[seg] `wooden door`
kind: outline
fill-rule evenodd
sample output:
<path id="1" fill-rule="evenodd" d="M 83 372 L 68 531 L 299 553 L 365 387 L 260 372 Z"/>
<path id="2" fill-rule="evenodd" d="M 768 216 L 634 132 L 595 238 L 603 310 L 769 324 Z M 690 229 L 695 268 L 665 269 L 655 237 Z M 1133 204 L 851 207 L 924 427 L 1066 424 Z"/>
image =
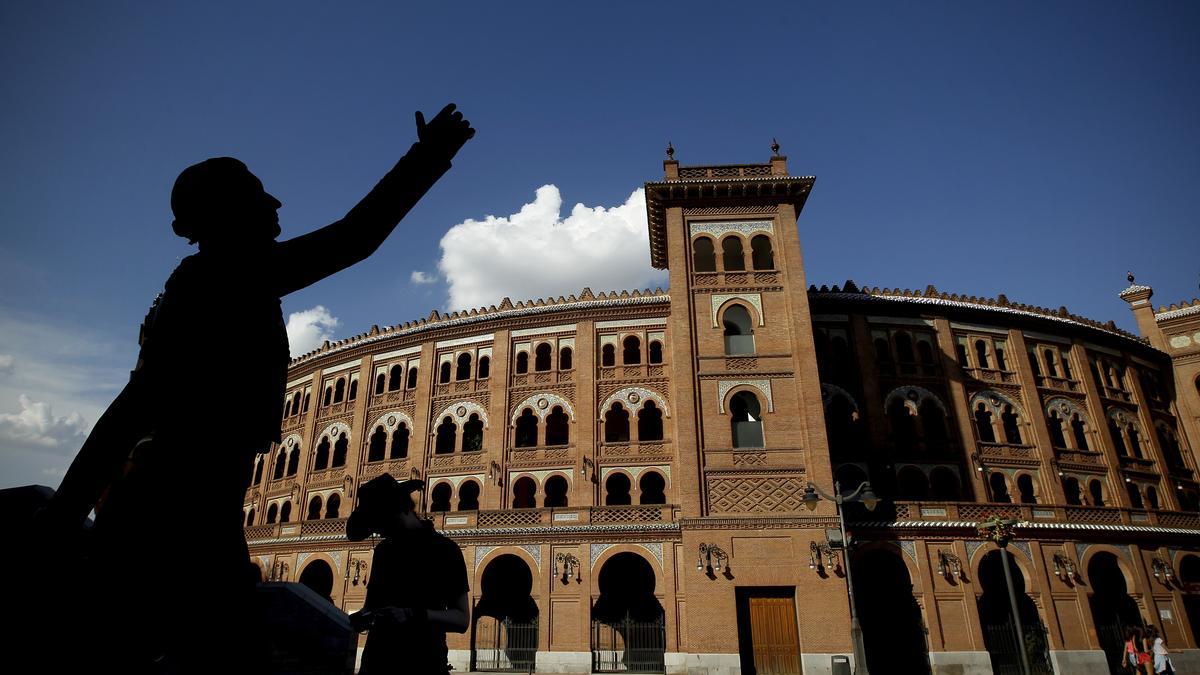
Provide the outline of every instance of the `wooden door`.
<path id="1" fill-rule="evenodd" d="M 739 604 L 744 619 L 739 622 L 741 629 L 749 634 L 741 636 L 743 661 L 750 661 L 753 669 L 751 673 L 759 675 L 799 675 L 801 672 L 794 589 L 747 589 Z"/>

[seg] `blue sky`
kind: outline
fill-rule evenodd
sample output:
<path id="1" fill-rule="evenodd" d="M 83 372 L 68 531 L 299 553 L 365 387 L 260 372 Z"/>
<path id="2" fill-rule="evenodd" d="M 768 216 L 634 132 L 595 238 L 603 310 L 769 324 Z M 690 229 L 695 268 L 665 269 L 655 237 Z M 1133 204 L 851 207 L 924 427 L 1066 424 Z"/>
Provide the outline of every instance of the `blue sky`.
<path id="1" fill-rule="evenodd" d="M 1185 2 L 967 3 L 494 3 L 93 3 L 0 4 L 0 289 L 0 484 L 55 483 L 89 427 L 123 382 L 136 354 L 136 330 L 148 304 L 188 247 L 170 232 L 169 189 L 180 169 L 209 156 L 242 158 L 280 200 L 285 238 L 339 218 L 414 141 L 412 113 L 456 101 L 479 130 L 448 173 L 376 255 L 358 267 L 284 299 L 300 340 L 343 336 L 464 303 L 492 304 L 501 298 L 657 285 L 637 218 L 640 184 L 660 177 L 664 145 L 672 140 L 682 163 L 763 162 L 776 136 L 793 172 L 818 176 L 800 225 L 809 281 L 941 289 L 1058 307 L 1134 328 L 1118 293 L 1130 268 L 1167 303 L 1196 295 L 1200 238 L 1194 187 L 1200 179 L 1200 5 Z"/>

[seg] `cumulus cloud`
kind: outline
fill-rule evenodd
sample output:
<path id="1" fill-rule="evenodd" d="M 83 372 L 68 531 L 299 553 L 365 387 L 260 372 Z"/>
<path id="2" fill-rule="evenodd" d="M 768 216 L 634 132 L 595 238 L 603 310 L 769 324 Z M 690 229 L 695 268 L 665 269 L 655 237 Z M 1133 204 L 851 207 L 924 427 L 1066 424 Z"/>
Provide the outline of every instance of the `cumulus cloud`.
<path id="1" fill-rule="evenodd" d="M 5 354 L 0 354 L 0 375 L 11 375 L 15 369 L 14 360 L 13 356 Z"/>
<path id="2" fill-rule="evenodd" d="M 291 355 L 296 356 L 311 351 L 319 347 L 325 340 L 330 339 L 332 332 L 339 326 L 339 320 L 335 317 L 322 305 L 318 305 L 312 308 L 289 314 L 286 327 Z"/>
<path id="3" fill-rule="evenodd" d="M 88 425 L 79 413 L 74 412 L 66 416 L 55 416 L 49 404 L 32 400 L 27 395 L 21 394 L 18 399 L 20 412 L 13 414 L 0 414 L 0 442 L 7 446 L 50 449 L 66 454 L 73 454 L 80 446 L 87 435 Z"/>
<path id="4" fill-rule="evenodd" d="M 412 283 L 419 285 L 426 285 L 435 283 L 438 279 L 437 275 L 426 273 L 422 271 L 416 270 L 411 273 L 410 279 Z"/>
<path id="5" fill-rule="evenodd" d="M 577 203 L 565 218 L 561 215 L 563 199 L 556 185 L 545 185 L 537 189 L 534 200 L 507 217 L 488 216 L 480 221 L 469 219 L 450 228 L 441 241 L 442 255 L 438 266 L 449 286 L 448 308 L 454 310 L 497 304 L 504 295 L 517 300 L 577 293 L 584 285 L 600 290 L 664 285 L 667 275 L 649 265 L 649 246 L 643 189 L 635 190 L 623 204 L 609 208 Z"/>

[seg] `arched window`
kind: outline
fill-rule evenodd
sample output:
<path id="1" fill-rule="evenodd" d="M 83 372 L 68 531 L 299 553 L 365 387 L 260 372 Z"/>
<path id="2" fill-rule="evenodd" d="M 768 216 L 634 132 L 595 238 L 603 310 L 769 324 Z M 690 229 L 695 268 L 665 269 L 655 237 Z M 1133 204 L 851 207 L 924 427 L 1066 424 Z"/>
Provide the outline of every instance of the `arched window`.
<path id="1" fill-rule="evenodd" d="M 996 369 L 1003 371 L 1008 371 L 1005 354 L 1005 347 L 1006 343 L 1000 342 L 995 345 L 994 351 L 996 362 Z"/>
<path id="2" fill-rule="evenodd" d="M 545 442 L 547 446 L 554 446 L 567 445 L 569 442 L 569 418 L 561 406 L 555 406 L 546 419 L 546 438 Z"/>
<path id="3" fill-rule="evenodd" d="M 1020 433 L 1018 416 L 1014 410 L 1012 405 L 1005 404 L 1001 415 L 1002 425 L 1004 430 L 1007 443 L 1019 445 L 1022 444 L 1022 438 Z"/>
<path id="4" fill-rule="evenodd" d="M 405 423 L 400 423 L 396 429 L 392 432 L 390 458 L 393 459 L 406 458 L 408 454 L 408 449 L 410 432 Z"/>
<path id="5" fill-rule="evenodd" d="M 482 356 L 479 360 L 477 370 L 477 379 L 485 379 L 489 378 L 490 372 L 490 358 L 487 356 Z"/>
<path id="6" fill-rule="evenodd" d="M 265 462 L 264 458 L 261 454 L 257 459 L 254 473 L 253 484 L 256 485 L 260 485 L 262 480 Z"/>
<path id="7" fill-rule="evenodd" d="M 1110 417 L 1108 421 L 1108 427 L 1114 443 L 1116 451 L 1119 456 L 1128 456 L 1128 451 L 1125 444 L 1122 432 L 1115 420 Z"/>
<path id="8" fill-rule="evenodd" d="M 898 398 L 889 406 L 888 415 L 896 448 L 902 452 L 909 452 L 915 449 L 917 440 L 916 433 L 915 417 L 911 408 L 902 400 Z"/>
<path id="9" fill-rule="evenodd" d="M 628 442 L 630 438 L 629 431 L 629 414 L 622 405 L 621 403 L 614 403 L 605 416 L 605 443 L 623 443 Z"/>
<path id="10" fill-rule="evenodd" d="M 991 473 L 989 476 L 989 485 L 991 489 L 992 502 L 1011 503 L 1012 501 L 1008 488 L 1007 481 L 1002 473 Z"/>
<path id="11" fill-rule="evenodd" d="M 340 497 L 337 493 L 333 493 L 329 497 L 326 503 L 325 516 L 326 519 L 335 519 L 340 517 Z"/>
<path id="12" fill-rule="evenodd" d="M 934 452 L 939 452 L 946 449 L 948 440 L 944 410 L 932 399 L 927 399 L 920 404 L 920 414 L 925 444 L 927 449 Z"/>
<path id="13" fill-rule="evenodd" d="M 545 483 L 544 489 L 545 495 L 543 501 L 543 506 L 559 508 L 568 506 L 568 485 L 567 480 L 560 475 L 555 475 L 548 478 Z"/>
<path id="14" fill-rule="evenodd" d="M 287 476 L 297 476 L 300 457 L 300 450 L 298 446 L 289 451 L 288 459 Z"/>
<path id="15" fill-rule="evenodd" d="M 647 471 L 642 474 L 639 480 L 640 495 L 639 502 L 644 505 L 657 505 L 666 503 L 665 490 L 665 481 L 662 475 L 656 471 Z"/>
<path id="16" fill-rule="evenodd" d="M 311 392 L 306 390 L 303 400 L 302 412 L 307 413 L 309 409 L 310 405 L 311 396 Z"/>
<path id="17" fill-rule="evenodd" d="M 723 264 L 725 271 L 745 271 L 745 264 L 742 241 L 737 235 L 731 235 L 726 237 L 722 240 Z"/>
<path id="18" fill-rule="evenodd" d="M 1091 505 L 1101 507 L 1105 505 L 1103 487 L 1102 482 L 1098 479 L 1092 479 L 1089 484 L 1089 492 L 1091 496 Z"/>
<path id="19" fill-rule="evenodd" d="M 470 379 L 471 362 L 472 358 L 470 354 L 465 353 L 458 356 L 456 365 L 455 380 L 458 381 L 462 381 Z"/>
<path id="20" fill-rule="evenodd" d="M 1131 508 L 1138 509 L 1144 508 L 1144 504 L 1139 490 L 1136 484 L 1132 483 L 1126 483 L 1127 492 L 1130 502 Z"/>
<path id="21" fill-rule="evenodd" d="M 332 400 L 332 396 L 333 390 L 331 386 L 326 386 L 324 391 L 324 395 L 322 405 L 327 406 L 331 404 Z"/>
<path id="22" fill-rule="evenodd" d="M 1016 482 L 1020 498 L 1020 502 L 1024 504 L 1032 504 L 1037 503 L 1035 495 L 1033 480 L 1029 474 L 1023 474 L 1018 477 Z"/>
<path id="23" fill-rule="evenodd" d="M 286 501 L 283 505 L 280 511 L 279 522 L 284 523 L 290 522 L 291 512 L 292 506 L 290 501 Z"/>
<path id="24" fill-rule="evenodd" d="M 1054 351 L 1050 349 L 1044 349 L 1043 354 L 1047 375 L 1051 377 L 1058 377 L 1058 371 Z"/>
<path id="25" fill-rule="evenodd" d="M 888 341 L 882 337 L 876 337 L 873 341 L 877 363 L 883 366 L 890 365 L 892 361 L 892 357 L 890 347 Z M 890 368 L 885 368 L 885 370 L 890 370 Z"/>
<path id="26" fill-rule="evenodd" d="M 347 398 L 349 401 L 353 401 L 357 399 L 358 384 L 358 380 L 352 378 L 350 381 L 348 394 Z"/>
<path id="27" fill-rule="evenodd" d="M 929 366 L 935 365 L 933 349 L 928 340 L 918 340 L 917 345 L 917 350 L 919 359 L 922 365 Z"/>
<path id="28" fill-rule="evenodd" d="M 1060 363 L 1062 370 L 1062 376 L 1069 380 L 1074 380 L 1070 364 L 1069 354 L 1066 352 L 1060 352 Z"/>
<path id="29" fill-rule="evenodd" d="M 897 331 L 894 336 L 897 358 L 900 363 L 910 363 L 914 362 L 914 356 L 912 340 L 908 333 L 904 331 Z"/>
<path id="30" fill-rule="evenodd" d="M 245 524 L 248 528 L 254 524 L 255 516 L 255 509 L 250 507 L 248 514 L 246 518 Z"/>
<path id="31" fill-rule="evenodd" d="M 516 374 L 526 374 L 528 371 L 528 353 L 522 351 L 517 354 L 516 361 Z"/>
<path id="32" fill-rule="evenodd" d="M 484 425 L 479 415 L 475 413 L 472 413 L 463 427 L 463 452 L 473 452 L 483 450 L 483 439 Z"/>
<path id="33" fill-rule="evenodd" d="M 653 401 L 646 401 L 642 408 L 638 414 L 638 435 L 639 441 L 659 441 L 663 439 L 663 431 L 662 412 Z"/>
<path id="34" fill-rule="evenodd" d="M 431 490 L 429 511 L 434 512 L 446 512 L 450 510 L 450 505 L 452 494 L 452 488 L 450 484 L 446 482 L 440 482 Z"/>
<path id="35" fill-rule="evenodd" d="M 348 439 L 344 433 L 340 435 L 334 446 L 332 465 L 334 467 L 340 467 L 346 464 L 348 445 Z"/>
<path id="36" fill-rule="evenodd" d="M 950 501 L 958 501 L 962 498 L 959 480 L 952 469 L 943 466 L 934 468 L 930 473 L 931 493 L 931 498 L 935 500 Z"/>
<path id="37" fill-rule="evenodd" d="M 387 439 L 387 434 L 383 426 L 377 426 L 371 437 L 370 436 L 367 462 L 374 462 L 385 459 Z"/>
<path id="38" fill-rule="evenodd" d="M 611 344 L 605 344 L 602 348 L 602 367 L 611 367 L 615 365 L 615 347 Z"/>
<path id="39" fill-rule="evenodd" d="M 753 237 L 751 241 L 752 257 L 752 262 L 754 270 L 771 270 L 775 269 L 771 241 L 768 236 L 759 234 Z"/>
<path id="40" fill-rule="evenodd" d="M 298 391 L 293 400 L 292 405 L 292 409 L 291 414 L 294 416 L 300 412 L 300 405 L 301 397 Z M 307 410 L 307 396 L 305 396 L 305 410 Z"/>
<path id="41" fill-rule="evenodd" d="M 540 343 L 535 350 L 535 361 L 534 368 L 536 372 L 544 372 L 551 370 L 552 358 L 552 346 L 548 343 Z"/>
<path id="42" fill-rule="evenodd" d="M 513 508 L 532 508 L 536 507 L 536 484 L 532 478 L 526 476 L 517 480 L 513 486 Z"/>
<path id="43" fill-rule="evenodd" d="M 387 376 L 385 373 L 381 373 L 377 376 L 374 393 L 379 395 L 384 393 L 387 385 Z"/>
<path id="44" fill-rule="evenodd" d="M 900 498 L 910 500 L 923 500 L 929 498 L 929 482 L 923 471 L 913 466 L 906 466 L 899 471 L 897 478 L 897 490 Z"/>
<path id="45" fill-rule="evenodd" d="M 1085 424 L 1078 413 L 1072 415 L 1070 425 L 1071 425 L 1076 446 L 1076 449 L 1085 451 L 1089 450 L 1089 447 L 1085 428 Z"/>
<path id="46" fill-rule="evenodd" d="M 462 483 L 459 488 L 458 492 L 459 498 L 457 511 L 473 511 L 479 509 L 479 503 L 480 487 L 477 482 L 470 480 Z"/>
<path id="47" fill-rule="evenodd" d="M 316 452 L 313 469 L 319 471 L 328 468 L 329 464 L 330 453 L 331 445 L 327 436 L 322 438 L 316 449 Z"/>
<path id="48" fill-rule="evenodd" d="M 388 390 L 393 391 L 401 389 L 404 384 L 404 366 L 397 364 L 390 369 L 388 384 Z"/>
<path id="49" fill-rule="evenodd" d="M 641 363 L 641 344 L 640 339 L 636 336 L 627 336 L 623 342 L 623 349 L 622 362 L 626 365 L 636 365 Z"/>
<path id="50" fill-rule="evenodd" d="M 538 427 L 539 421 L 537 417 L 530 408 L 525 408 L 516 420 L 515 441 L 515 447 L 521 448 L 528 447 L 535 447 L 538 443 Z"/>
<path id="51" fill-rule="evenodd" d="M 617 472 L 612 472 L 605 481 L 605 505 L 609 506 L 618 505 L 631 505 L 631 483 L 629 477 L 623 473 Z"/>
<path id="52" fill-rule="evenodd" d="M 977 360 L 979 368 L 990 368 L 987 346 L 985 340 L 976 340 L 974 345 L 976 352 Z"/>
<path id="53" fill-rule="evenodd" d="M 662 345 L 661 341 L 654 340 L 649 343 L 648 352 L 648 363 L 653 364 L 659 364 L 663 363 Z"/>
<path id="54" fill-rule="evenodd" d="M 448 414 L 437 428 L 436 434 L 435 453 L 440 454 L 449 454 L 455 451 L 457 440 L 457 427 L 451 417 Z"/>
<path id="55" fill-rule="evenodd" d="M 722 321 L 724 328 L 724 346 L 726 355 L 751 355 L 755 353 L 754 340 L 750 313 L 744 306 L 735 304 L 729 307 L 724 313 Z"/>
<path id="56" fill-rule="evenodd" d="M 733 448 L 754 447 L 764 447 L 764 436 L 760 412 L 761 408 L 758 398 L 752 393 L 744 391 L 735 394 L 730 398 L 729 407 L 731 418 Z"/>
<path id="57" fill-rule="evenodd" d="M 838 394 L 831 397 L 825 409 L 826 428 L 831 454 L 838 457 L 848 457 L 855 451 L 856 429 L 856 415 L 853 405 L 846 396 Z"/>
<path id="58" fill-rule="evenodd" d="M 266 524 L 275 524 L 277 517 L 277 505 L 273 503 L 269 505 L 266 518 Z"/>
<path id="59" fill-rule="evenodd" d="M 1143 454 L 1138 430 L 1132 423 L 1128 428 L 1128 434 L 1129 446 L 1134 456 L 1139 459 L 1143 458 Z"/>
<path id="60" fill-rule="evenodd" d="M 451 365 L 448 361 L 442 363 L 439 370 L 439 384 L 445 384 L 450 382 L 451 374 Z"/>
<path id="61" fill-rule="evenodd" d="M 316 520 L 320 519 L 322 507 L 322 502 L 321 497 L 318 495 L 313 497 L 310 501 L 307 516 L 307 520 Z"/>
<path id="62" fill-rule="evenodd" d="M 697 237 L 693 243 L 693 266 L 695 272 L 716 272 L 716 262 L 715 249 L 712 240 L 707 237 Z"/>
<path id="63" fill-rule="evenodd" d="M 415 389 L 417 385 L 418 368 L 415 366 L 409 368 L 407 378 L 406 389 Z"/>
<path id="64" fill-rule="evenodd" d="M 1078 479 L 1071 477 L 1065 477 L 1062 482 L 1065 497 L 1067 505 L 1081 505 L 1081 489 Z"/>
<path id="65" fill-rule="evenodd" d="M 569 347 L 564 347 L 560 350 L 559 359 L 559 371 L 566 371 L 571 370 L 573 366 L 572 359 L 572 349 Z"/>
<path id="66" fill-rule="evenodd" d="M 342 377 L 335 381 L 334 390 L 333 403 L 339 403 L 343 400 L 345 392 L 345 381 Z"/>
<path id="67" fill-rule="evenodd" d="M 1061 417 L 1057 411 L 1051 411 L 1048 415 L 1047 420 L 1048 428 L 1053 447 L 1064 448 L 1068 446 L 1064 435 Z"/>
<path id="68" fill-rule="evenodd" d="M 1152 486 L 1148 486 L 1146 489 L 1146 501 L 1150 509 L 1157 510 L 1160 508 L 1157 490 Z"/>
<path id="69" fill-rule="evenodd" d="M 980 441 L 987 443 L 994 443 L 996 439 L 992 422 L 992 413 L 986 404 L 981 401 L 977 405 L 974 415 L 976 430 Z"/>

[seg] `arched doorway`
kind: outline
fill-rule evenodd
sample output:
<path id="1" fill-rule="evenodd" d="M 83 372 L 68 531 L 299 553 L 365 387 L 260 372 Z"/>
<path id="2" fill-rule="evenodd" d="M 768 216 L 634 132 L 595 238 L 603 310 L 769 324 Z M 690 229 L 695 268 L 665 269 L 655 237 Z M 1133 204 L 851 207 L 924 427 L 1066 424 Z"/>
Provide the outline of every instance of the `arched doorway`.
<path id="1" fill-rule="evenodd" d="M 1112 669 L 1120 660 L 1123 654 L 1126 629 L 1130 627 L 1142 627 L 1145 623 L 1134 600 L 1128 595 L 1125 575 L 1116 556 L 1107 552 L 1099 552 L 1093 556 L 1087 567 L 1087 581 L 1092 591 L 1089 600 L 1099 642 L 1106 655 L 1112 673 L 1121 672 Z"/>
<path id="2" fill-rule="evenodd" d="M 1036 606 L 1026 592 L 1025 576 L 1009 552 L 1007 558 L 1021 624 L 1024 635 L 1019 640 L 1012 614 L 1011 602 L 1008 592 L 1001 552 L 994 549 L 981 559 L 978 576 L 983 593 L 978 599 L 978 609 L 986 647 L 991 659 L 993 671 L 996 675 L 1018 674 L 1022 672 L 1020 649 L 1025 649 L 1033 675 L 1053 675 L 1054 671 L 1050 662 L 1046 632 Z"/>
<path id="3" fill-rule="evenodd" d="M 299 578 L 299 583 L 306 586 L 322 597 L 328 599 L 332 602 L 331 596 L 333 587 L 333 572 L 328 563 L 319 559 L 311 562 L 303 569 Z"/>
<path id="4" fill-rule="evenodd" d="M 538 608 L 530 594 L 533 584 L 533 575 L 525 561 L 513 554 L 504 554 L 493 559 L 484 569 L 480 584 L 481 596 L 475 608 L 472 641 L 472 670 L 533 672 L 538 644 Z"/>
<path id="5" fill-rule="evenodd" d="M 601 567 L 598 578 L 599 596 L 593 602 L 591 613 L 591 647 L 594 672 L 665 673 L 665 611 L 654 594 L 656 582 L 654 570 L 646 559 L 634 553 L 622 552 L 611 557 Z"/>
<path id="6" fill-rule="evenodd" d="M 930 673 L 928 650 L 922 614 L 912 591 L 913 584 L 907 569 L 898 552 L 881 549 L 865 550 L 851 561 L 856 604 L 862 629 L 868 669 L 874 672 Z"/>

